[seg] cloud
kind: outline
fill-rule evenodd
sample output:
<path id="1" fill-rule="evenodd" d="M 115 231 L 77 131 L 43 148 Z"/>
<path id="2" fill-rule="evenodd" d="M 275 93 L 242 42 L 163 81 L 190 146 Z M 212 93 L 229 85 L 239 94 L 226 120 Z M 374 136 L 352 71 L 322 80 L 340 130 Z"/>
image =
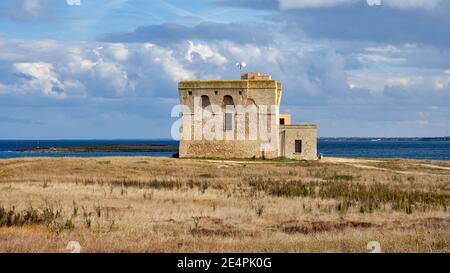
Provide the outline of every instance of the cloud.
<path id="1" fill-rule="evenodd" d="M 220 66 L 226 64 L 228 61 L 224 56 L 219 53 L 214 51 L 211 47 L 206 44 L 195 44 L 191 41 L 188 41 L 189 45 L 189 46 L 188 50 L 186 54 L 186 58 L 189 62 L 193 62 L 194 56 L 197 55 L 204 61 L 213 63 Z"/>
<path id="2" fill-rule="evenodd" d="M 42 92 L 46 95 L 54 97 L 65 97 L 64 90 L 64 84 L 59 81 L 58 76 L 54 71 L 52 64 L 48 63 L 38 62 L 40 63 L 13 63 L 13 71 L 20 75 L 24 75 L 28 77 L 23 79 L 25 85 L 27 89 L 38 92 Z"/>
<path id="3" fill-rule="evenodd" d="M 311 39 L 315 40 L 322 39 L 328 39 L 342 41 L 362 41 L 367 42 L 396 44 L 412 43 L 425 44 L 440 47 L 450 47 L 450 37 L 446 26 L 450 25 L 450 2 L 444 4 L 442 9 L 429 10 L 425 9 L 410 9 L 369 7 L 366 3 L 359 2 L 351 5 L 339 5 L 332 8 L 314 9 L 296 9 L 272 14 L 269 18 L 276 24 L 284 24 L 284 34 L 292 39 L 300 40 Z"/>
<path id="4" fill-rule="evenodd" d="M 382 1 L 383 0 L 367 0 L 367 4 L 370 6 L 377 6 L 381 5 Z"/>
<path id="5" fill-rule="evenodd" d="M 173 51 L 157 46 L 153 44 L 145 44 L 143 48 L 143 52 L 149 55 L 153 62 L 161 65 L 163 70 L 167 73 L 174 82 L 185 80 L 191 80 L 195 79 L 195 74 L 191 71 L 187 70 L 173 55 Z"/>
<path id="6" fill-rule="evenodd" d="M 34 17 L 38 17 L 47 13 L 46 4 L 47 1 L 43 0 L 19 0 L 21 9 L 20 11 L 23 15 L 24 16 Z"/>
<path id="7" fill-rule="evenodd" d="M 415 8 L 420 8 L 433 9 L 438 7 L 442 2 L 442 0 L 304 0 L 300 1 L 296 0 L 279 0 L 279 6 L 281 10 L 301 9 L 308 8 L 326 8 L 333 7 L 346 4 L 351 4 L 363 2 L 370 6 L 378 6 L 383 5 L 394 8 L 406 9 Z"/>
<path id="8" fill-rule="evenodd" d="M 27 119 L 23 119 L 10 117 L 4 116 L 0 116 L 0 123 L 10 123 L 14 124 L 31 125 L 39 125 L 43 123 L 39 122 L 33 120 Z"/>
<path id="9" fill-rule="evenodd" d="M 234 44 L 230 44 L 228 47 L 228 51 L 235 56 L 239 60 L 249 62 L 253 61 L 254 62 L 261 62 L 261 48 L 256 45 L 248 44 L 243 46 Z"/>
<path id="10" fill-rule="evenodd" d="M 0 116 L 33 121 L 38 115 L 44 126 L 26 126 L 31 131 L 27 137 L 49 135 L 56 137 L 158 137 L 170 132 L 170 107 L 178 102 L 177 81 L 193 79 L 238 79 L 240 71 L 234 67 L 235 62 L 244 61 L 249 65 L 244 71 L 264 71 L 283 83 L 282 111 L 291 112 L 298 123 L 319 123 L 321 135 L 374 135 L 382 132 L 387 135 L 408 134 L 450 134 L 449 118 L 450 82 L 450 38 L 447 27 L 450 23 L 450 1 L 352 0 L 303 1 L 275 0 L 228 0 L 204 1 L 194 6 L 204 8 L 196 20 L 211 20 L 196 25 L 154 22 L 186 22 L 191 13 L 172 5 L 161 9 L 151 1 L 111 1 L 88 14 L 78 14 L 73 9 L 79 1 L 31 0 L 0 0 L 0 17 L 26 22 L 4 22 L 17 28 L 17 35 L 27 36 L 25 40 L 0 38 Z M 64 41 L 48 40 L 34 40 L 27 35 L 33 30 L 33 37 L 57 37 L 58 27 L 49 32 L 46 18 L 51 18 L 63 28 L 75 25 L 81 29 L 93 29 L 89 34 L 112 29 L 112 33 L 97 36 L 97 40 L 78 42 L 76 36 L 64 36 Z M 7 121 L 5 130 L 10 138 L 19 135 L 24 126 Z M 10 28 L 4 35 L 15 37 L 15 29 Z M 83 1 L 83 5 L 96 5 L 101 4 Z M 127 31 L 116 32 L 116 25 Z M 213 3 L 213 7 L 205 6 L 204 2 Z M 125 13 L 128 22 L 121 21 Z M 92 14 L 101 15 L 92 20 Z M 168 20 L 168 14 L 177 14 Z"/>
<path id="11" fill-rule="evenodd" d="M 395 44 L 412 43 L 426 44 L 441 47 L 450 47 L 450 38 L 447 28 L 450 23 L 450 2 L 439 0 L 339 0 L 301 0 L 246 1 L 222 0 L 212 3 L 222 6 L 247 8 L 257 10 L 263 9 L 267 11 L 262 17 L 271 23 L 271 31 L 282 35 L 283 39 L 300 41 L 309 40 L 316 40 L 320 39 L 346 41 L 358 41 Z M 275 36 L 279 39 L 279 35 Z"/>
<path id="12" fill-rule="evenodd" d="M 407 62 L 406 56 L 401 53 L 404 53 L 403 49 L 390 45 L 379 47 L 371 47 L 365 48 L 365 51 L 354 55 L 357 60 L 361 63 L 370 65 L 371 64 L 376 63 L 401 64 Z"/>
<path id="13" fill-rule="evenodd" d="M 285 96 L 290 103 L 302 103 L 305 98 L 309 100 L 362 99 L 371 94 L 381 94 L 386 86 L 401 86 L 407 89 L 413 86 L 421 85 L 438 90 L 446 90 L 448 83 L 446 56 L 438 49 L 409 44 L 398 46 L 388 44 L 364 46 L 359 52 L 355 49 L 346 54 L 320 43 L 308 43 L 308 48 L 300 44 L 292 48 L 291 45 L 268 46 L 253 44 L 241 44 L 230 42 L 199 42 L 187 41 L 163 46 L 150 43 L 136 44 L 78 43 L 67 44 L 48 41 L 27 42 L 18 40 L 6 40 L 0 43 L 0 51 L 8 55 L 15 54 L 20 57 L 12 59 L 6 58 L 2 61 L 11 63 L 12 70 L 8 72 L 7 65 L 2 68 L 0 55 L 0 88 L 1 93 L 40 93 L 50 97 L 69 98 L 97 97 L 110 98 L 132 96 L 163 96 L 176 97 L 176 83 L 181 80 L 202 79 L 238 78 L 238 72 L 232 64 L 239 61 L 246 61 L 250 70 L 267 72 L 284 83 L 287 90 Z M 380 64 L 391 66 L 391 69 L 416 69 L 408 74 L 393 76 L 391 71 L 385 68 L 375 77 L 372 70 L 377 70 Z M 356 61 L 361 65 L 348 70 L 348 64 Z M 15 78 L 7 77 L 14 74 Z M 432 56 L 427 58 L 421 55 Z"/>
<path id="14" fill-rule="evenodd" d="M 15 81 L 8 84 L 4 84 L 6 90 L 19 94 L 36 93 L 50 97 L 64 99 L 80 97 L 114 97 L 124 95 L 133 91 L 133 86 L 128 77 L 128 71 L 122 63 L 127 62 L 130 53 L 125 46 L 117 44 L 110 44 L 104 45 L 100 51 L 97 44 L 81 43 L 68 44 L 52 41 L 33 41 L 7 40 L 0 43 L 0 51 L 6 52 L 8 56 L 15 54 L 16 58 L 3 60 L 11 63 L 11 72 L 5 71 L 5 78 L 8 79 L 7 75 L 15 75 Z"/>
<path id="15" fill-rule="evenodd" d="M 267 10 L 277 10 L 277 9 L 285 11 L 290 10 L 316 8 L 331 8 L 343 5 L 350 5 L 363 3 L 372 7 L 377 6 L 385 6 L 391 8 L 407 9 L 414 8 L 419 8 L 434 9 L 440 6 L 443 2 L 443 0 L 217 0 L 213 2 L 214 5 L 230 7 Z"/>
<path id="16" fill-rule="evenodd" d="M 0 2 L 0 16 L 8 18 L 15 20 L 24 21 L 28 21 L 36 19 L 49 17 L 50 15 L 48 8 L 49 2 L 52 0 L 17 0 L 13 1 L 5 0 Z"/>
<path id="17" fill-rule="evenodd" d="M 399 8 L 403 9 L 414 8 L 420 8 L 433 9 L 438 7 L 443 1 L 441 0 L 381 0 L 381 4 L 385 4 L 391 7 Z"/>
<path id="18" fill-rule="evenodd" d="M 449 110 L 444 103 L 450 100 L 450 77 L 445 71 L 449 69 L 445 54 L 438 48 L 417 44 L 405 44 L 399 45 L 379 43 L 332 44 L 315 41 L 304 42 L 296 41 L 273 43 L 269 45 L 243 44 L 227 41 L 182 41 L 165 45 L 149 43 L 130 43 L 126 44 L 97 42 L 70 43 L 53 41 L 29 41 L 0 39 L 0 116 L 7 116 L 14 109 L 20 114 L 20 107 L 52 108 L 45 123 L 64 127 L 67 123 L 88 129 L 85 136 L 106 136 L 94 126 L 114 131 L 114 119 L 121 120 L 120 124 L 128 128 L 125 121 L 145 122 L 146 117 L 152 121 L 161 118 L 158 128 L 169 133 L 170 123 L 165 130 L 164 121 L 170 113 L 170 107 L 178 102 L 177 82 L 181 80 L 200 79 L 239 79 L 239 71 L 232 65 L 238 61 L 245 61 L 249 64 L 245 71 L 263 71 L 283 82 L 283 92 L 282 112 L 289 111 L 298 118 L 295 122 L 304 123 L 318 123 L 321 129 L 321 135 L 333 135 L 344 132 L 356 135 L 362 130 L 369 135 L 386 126 L 385 134 L 395 134 L 395 128 L 402 128 L 405 134 L 411 130 L 395 122 L 400 121 L 411 126 L 425 120 L 429 121 L 427 129 L 437 134 L 450 131 L 443 118 Z M 51 119 L 63 107 L 70 110 L 70 116 L 57 121 Z M 34 119 L 30 111 L 30 115 L 18 115 L 24 119 Z M 350 62 L 357 62 L 361 65 L 348 68 Z M 419 116 L 417 112 L 423 112 L 425 116 Z M 418 133 L 427 133 L 425 128 Z M 30 110 L 37 114 L 40 110 Z"/>
<path id="19" fill-rule="evenodd" d="M 214 5 L 228 7 L 234 7 L 243 8 L 254 9 L 269 10 L 273 10 L 278 9 L 279 5 L 278 0 L 217 0 L 212 2 Z"/>
<path id="20" fill-rule="evenodd" d="M 389 98 L 393 98 L 405 100 L 419 104 L 424 104 L 428 103 L 441 104 L 443 100 L 450 99 L 450 77 L 440 74 L 430 74 L 432 75 L 409 73 L 381 73 L 383 72 L 374 73 L 354 72 L 349 75 L 349 82 L 352 86 L 360 88 L 367 88 L 381 95 L 384 95 Z"/>
<path id="21" fill-rule="evenodd" d="M 100 83 L 97 89 L 100 94 L 106 96 L 110 96 L 119 95 L 124 93 L 133 89 L 129 81 L 127 72 L 119 65 L 115 63 L 107 61 L 99 60 L 94 67 L 90 72 L 92 78 L 96 78 L 100 80 Z M 95 86 L 98 84 L 92 80 L 89 82 Z M 102 94 L 100 90 L 104 91 Z"/>
<path id="22" fill-rule="evenodd" d="M 81 0 L 66 0 L 66 3 L 70 6 L 80 6 L 81 4 Z"/>
<path id="23" fill-rule="evenodd" d="M 280 9 L 284 10 L 297 9 L 309 8 L 324 7 L 331 7 L 339 5 L 357 2 L 359 0 L 304 0 L 300 1 L 296 0 L 279 0 L 279 5 Z"/>
<path id="24" fill-rule="evenodd" d="M 116 44 L 112 44 L 109 48 L 112 52 L 113 55 L 116 60 L 121 61 L 126 61 L 128 58 L 130 53 L 129 52 L 129 51 L 125 45 L 118 43 Z"/>
<path id="25" fill-rule="evenodd" d="M 353 51 L 346 56 L 349 61 L 358 63 L 367 69 L 376 69 L 381 65 L 385 65 L 384 70 L 409 70 L 413 69 L 418 70 L 430 70 L 434 73 L 448 68 L 448 63 L 446 60 L 450 58 L 450 50 L 445 50 L 441 48 L 428 45 L 411 44 L 394 45 L 389 45 L 391 44 L 376 46 L 371 45 L 360 49 L 355 47 L 351 49 Z"/>
<path id="26" fill-rule="evenodd" d="M 101 35 L 98 40 L 105 42 L 118 42 L 122 43 L 141 42 L 147 42 L 162 45 L 166 45 L 172 43 L 176 43 L 188 40 L 215 41 L 232 41 L 243 44 L 250 43 L 266 44 L 273 40 L 272 35 L 268 29 L 260 24 L 245 23 L 228 23 L 203 22 L 193 27 L 184 26 L 174 23 L 165 23 L 158 25 L 152 25 L 139 27 L 130 32 L 112 33 Z"/>

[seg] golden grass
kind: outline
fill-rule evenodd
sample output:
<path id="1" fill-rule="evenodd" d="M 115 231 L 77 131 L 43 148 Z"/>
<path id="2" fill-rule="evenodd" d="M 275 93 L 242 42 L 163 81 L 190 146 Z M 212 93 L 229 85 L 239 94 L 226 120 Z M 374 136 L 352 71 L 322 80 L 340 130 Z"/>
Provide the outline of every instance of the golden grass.
<path id="1" fill-rule="evenodd" d="M 4 209 L 4 217 L 0 216 L 0 252 L 64 252 L 67 242 L 74 240 L 80 242 L 83 252 L 365 252 L 368 241 L 379 241 L 386 252 L 450 252 L 450 164 L 445 162 L 400 160 L 326 159 L 320 162 L 294 162 L 226 161 L 179 159 L 141 158 L 55 159 L 40 159 L 0 160 L 0 207 Z M 22 216 L 31 211 L 40 215 L 47 209 L 61 213 L 44 221 L 23 221 Z M 8 216 L 11 210 L 18 215 L 13 222 Z"/>

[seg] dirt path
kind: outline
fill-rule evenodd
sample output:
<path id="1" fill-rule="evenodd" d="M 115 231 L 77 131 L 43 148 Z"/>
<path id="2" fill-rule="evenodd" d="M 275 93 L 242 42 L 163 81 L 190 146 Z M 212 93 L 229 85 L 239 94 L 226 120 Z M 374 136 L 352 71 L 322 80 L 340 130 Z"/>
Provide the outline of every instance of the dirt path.
<path id="1" fill-rule="evenodd" d="M 378 167 L 369 164 L 384 162 L 379 160 L 350 158 L 334 158 L 328 157 L 321 160 L 324 162 L 336 164 L 343 164 L 359 168 L 393 172 L 401 174 L 412 175 L 428 175 L 432 174 L 438 176 L 450 176 L 450 172 L 447 174 L 439 174 L 431 173 L 416 171 L 406 171 L 394 170 L 386 168 Z M 416 166 L 420 166 L 426 168 L 433 169 L 446 170 L 450 171 L 450 167 L 439 166 L 430 164 L 417 163 L 410 165 Z"/>
<path id="2" fill-rule="evenodd" d="M 319 161 L 325 163 L 338 164 L 342 164 L 358 168 L 365 169 L 375 170 L 387 172 L 392 172 L 400 174 L 411 175 L 430 175 L 430 174 L 438 176 L 450 176 L 450 172 L 447 174 L 441 174 L 419 171 L 406 171 L 396 170 L 375 166 L 372 165 L 385 162 L 385 160 L 373 159 L 347 158 L 343 158 L 325 157 Z M 227 168 L 232 167 L 239 166 L 243 164 L 272 164 L 278 162 L 264 161 L 256 161 L 234 160 L 221 160 L 199 159 L 187 159 L 192 161 L 200 160 L 204 162 L 219 163 L 217 166 L 219 168 Z M 450 167 L 423 163 L 411 162 L 412 163 L 404 162 L 412 167 L 420 167 L 428 169 L 437 170 L 443 170 L 450 171 Z"/>
<path id="3" fill-rule="evenodd" d="M 446 170 L 450 171 L 450 167 L 438 166 L 439 165 L 423 164 L 418 164 L 418 165 L 423 167 L 435 169 Z"/>

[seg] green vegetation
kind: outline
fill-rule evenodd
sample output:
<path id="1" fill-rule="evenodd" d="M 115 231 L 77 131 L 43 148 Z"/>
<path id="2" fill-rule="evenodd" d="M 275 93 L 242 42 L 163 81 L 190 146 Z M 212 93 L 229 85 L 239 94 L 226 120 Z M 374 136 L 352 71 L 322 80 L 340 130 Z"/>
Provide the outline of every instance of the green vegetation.
<path id="1" fill-rule="evenodd" d="M 34 224 L 41 225 L 41 224 L 48 225 L 50 224 L 61 216 L 61 210 L 54 210 L 53 208 L 47 207 L 42 210 L 38 210 L 31 207 L 29 209 L 22 211 L 16 211 L 15 207 L 12 207 L 6 210 L 4 207 L 0 207 L 0 227 L 6 226 L 7 227 L 15 226 L 34 225 Z"/>
<path id="2" fill-rule="evenodd" d="M 325 199 L 335 199 L 339 201 L 336 207 L 337 211 L 344 211 L 351 207 L 355 206 L 360 208 L 360 213 L 370 213 L 376 210 L 385 209 L 386 204 L 390 205 L 392 210 L 401 211 L 411 214 L 413 210 L 426 211 L 432 209 L 441 209 L 445 211 L 450 204 L 450 196 L 444 193 L 414 190 L 378 183 L 368 185 L 360 183 L 342 182 L 337 183 L 333 181 L 317 182 L 290 181 L 284 182 L 269 180 L 260 180 L 250 181 L 249 185 L 257 190 L 266 192 L 271 195 L 282 197 L 305 197 Z"/>

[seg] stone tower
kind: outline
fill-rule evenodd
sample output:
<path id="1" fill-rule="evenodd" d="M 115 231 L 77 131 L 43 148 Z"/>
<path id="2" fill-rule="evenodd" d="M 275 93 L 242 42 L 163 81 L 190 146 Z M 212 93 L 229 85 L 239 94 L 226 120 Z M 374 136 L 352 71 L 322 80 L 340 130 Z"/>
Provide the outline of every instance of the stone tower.
<path id="1" fill-rule="evenodd" d="M 287 117 L 283 115 L 281 128 L 279 111 L 282 93 L 282 84 L 269 76 L 261 73 L 246 73 L 241 75 L 241 80 L 229 80 L 183 81 L 178 84 L 180 100 L 182 107 L 182 126 L 179 153 L 180 157 L 211 158 L 262 158 L 271 159 L 279 157 L 286 157 L 304 159 L 316 159 L 316 144 L 315 127 L 294 127 L 284 122 Z M 285 146 L 294 138 L 294 145 L 298 146 L 297 135 L 302 138 L 302 145 L 310 145 L 309 149 L 302 148 L 304 154 L 299 153 L 287 154 L 291 152 L 290 148 Z M 298 130 L 303 130 L 301 134 L 297 134 Z"/>

